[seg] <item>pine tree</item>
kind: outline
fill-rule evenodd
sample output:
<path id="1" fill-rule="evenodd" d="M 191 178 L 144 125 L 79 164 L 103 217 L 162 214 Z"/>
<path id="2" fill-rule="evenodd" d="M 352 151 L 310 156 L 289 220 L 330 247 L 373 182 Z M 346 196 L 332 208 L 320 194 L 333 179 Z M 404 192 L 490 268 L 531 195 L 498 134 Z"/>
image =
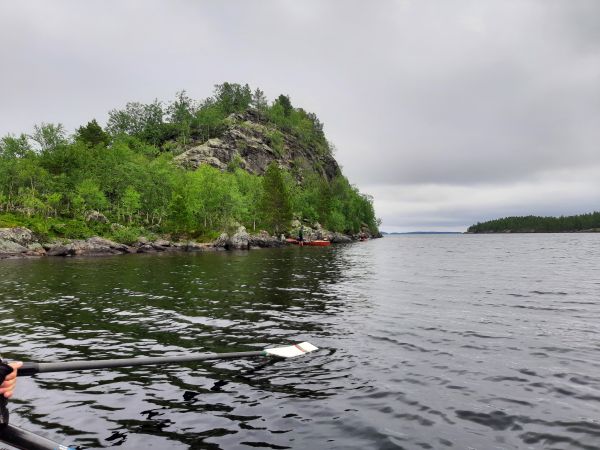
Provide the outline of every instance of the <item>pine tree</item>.
<path id="1" fill-rule="evenodd" d="M 251 104 L 252 107 L 259 111 L 265 111 L 268 106 L 268 102 L 266 97 L 263 91 L 259 88 L 257 88 L 252 95 L 252 99 Z"/>
<path id="2" fill-rule="evenodd" d="M 79 127 L 76 131 L 75 137 L 76 139 L 84 142 L 90 146 L 94 147 L 99 144 L 108 145 L 110 141 L 110 137 L 100 126 L 94 118 L 84 126 Z"/>
<path id="3" fill-rule="evenodd" d="M 290 100 L 289 96 L 282 94 L 277 98 L 276 102 L 282 106 L 283 110 L 284 116 L 289 117 L 292 111 L 293 111 L 293 107 Z"/>

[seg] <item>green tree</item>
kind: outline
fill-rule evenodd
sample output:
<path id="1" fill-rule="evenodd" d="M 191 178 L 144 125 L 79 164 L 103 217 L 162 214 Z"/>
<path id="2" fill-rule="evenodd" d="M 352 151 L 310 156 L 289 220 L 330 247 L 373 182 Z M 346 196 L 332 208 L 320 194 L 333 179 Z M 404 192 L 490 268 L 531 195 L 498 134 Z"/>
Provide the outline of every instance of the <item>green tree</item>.
<path id="1" fill-rule="evenodd" d="M 160 144 L 164 139 L 165 128 L 163 119 L 164 113 L 162 103 L 156 100 L 149 104 L 144 104 L 137 102 L 133 102 L 127 103 L 125 108 L 121 110 L 113 110 L 109 111 L 109 119 L 107 125 L 108 132 L 114 136 L 122 134 L 128 134 L 133 135 L 155 145 Z"/>
<path id="2" fill-rule="evenodd" d="M 128 217 L 128 221 L 130 224 L 133 220 L 133 215 L 138 212 L 141 206 L 141 195 L 133 187 L 129 186 L 125 189 L 120 201 L 123 213 Z"/>
<path id="3" fill-rule="evenodd" d="M 32 152 L 32 149 L 29 143 L 27 135 L 22 134 L 17 137 L 10 135 L 3 137 L 0 141 L 0 157 L 7 158 L 21 158 Z"/>
<path id="4" fill-rule="evenodd" d="M 172 162 L 171 156 L 167 154 L 163 154 L 148 162 L 140 176 L 137 186 L 141 196 L 142 211 L 145 215 L 145 219 L 146 223 L 152 226 L 160 226 L 163 221 L 168 215 L 173 194 L 175 190 L 175 185 L 177 180 L 183 177 L 185 171 L 175 166 Z"/>
<path id="5" fill-rule="evenodd" d="M 252 95 L 251 106 L 255 109 L 262 112 L 266 110 L 268 106 L 268 101 L 264 93 L 260 88 L 256 88 Z"/>
<path id="6" fill-rule="evenodd" d="M 289 96 L 282 94 L 280 94 L 276 101 L 276 103 L 280 105 L 282 107 L 283 113 L 286 116 L 290 116 L 293 109 Z"/>
<path id="7" fill-rule="evenodd" d="M 29 181 L 30 188 L 34 188 L 34 181 L 36 177 L 36 169 L 31 163 L 35 156 L 29 144 L 28 138 L 24 133 L 17 137 L 8 134 L 0 140 L 0 190 L 3 194 L 5 211 L 13 210 L 16 206 L 17 196 L 19 187 L 24 186 Z"/>
<path id="8" fill-rule="evenodd" d="M 0 192 L 0 211 L 8 211 L 8 196 L 1 191 Z"/>
<path id="9" fill-rule="evenodd" d="M 55 217 L 59 216 L 58 215 L 58 211 L 63 195 L 59 192 L 52 192 L 54 193 L 50 193 L 46 194 L 46 203 L 49 207 L 49 211 L 52 212 Z"/>
<path id="10" fill-rule="evenodd" d="M 202 104 L 202 105 L 196 113 L 193 123 L 193 132 L 196 137 L 203 141 L 220 136 L 225 128 L 225 121 L 226 115 L 218 104 L 213 99 L 209 99 Z"/>
<path id="11" fill-rule="evenodd" d="M 285 183 L 282 171 L 274 161 L 270 163 L 263 177 L 263 194 L 261 200 L 261 210 L 265 224 L 273 231 L 278 234 L 288 228 L 290 222 L 292 218 L 292 212 L 290 202 L 290 195 Z"/>
<path id="12" fill-rule="evenodd" d="M 252 100 L 252 93 L 248 84 L 242 86 L 242 85 L 235 83 L 226 83 L 215 85 L 215 90 L 214 95 L 216 102 L 220 107 L 224 114 L 228 115 L 232 113 L 241 112 L 247 110 Z"/>
<path id="13" fill-rule="evenodd" d="M 242 197 L 241 202 L 242 202 L 241 209 L 242 214 L 241 221 L 247 224 L 251 224 L 253 230 L 256 231 L 256 226 L 260 216 L 260 208 L 263 191 L 262 181 L 260 177 L 251 174 L 239 168 L 234 171 L 234 173 L 239 191 Z"/>
<path id="14" fill-rule="evenodd" d="M 242 200 L 234 178 L 231 174 L 219 172 L 219 170 L 207 165 L 203 165 L 189 175 L 191 190 L 192 202 L 195 206 L 194 213 L 202 222 L 205 230 L 214 229 L 214 227 L 225 227 L 232 221 L 237 220 L 240 216 L 242 205 Z"/>
<path id="15" fill-rule="evenodd" d="M 140 134 L 144 129 L 146 120 L 145 105 L 138 102 L 128 102 L 123 110 L 114 109 L 110 111 L 107 126 L 108 132 L 114 136 L 121 134 Z"/>
<path id="16" fill-rule="evenodd" d="M 37 190 L 27 187 L 19 189 L 18 197 L 18 202 L 27 216 L 29 217 L 45 210 L 46 206 L 43 201 L 39 198 Z"/>
<path id="17" fill-rule="evenodd" d="M 103 210 L 109 205 L 104 194 L 97 183 L 91 179 L 85 179 L 77 186 L 76 191 L 79 196 L 83 201 L 82 206 L 87 209 L 98 210 Z"/>
<path id="18" fill-rule="evenodd" d="M 128 186 L 137 185 L 141 176 L 143 176 L 146 165 L 152 156 L 138 153 L 131 148 L 134 144 L 131 140 L 127 139 L 117 138 L 111 147 L 102 152 L 95 161 L 94 166 L 94 177 L 112 205 L 115 211 L 120 215 L 121 207 L 119 204 L 120 199 Z"/>
<path id="19" fill-rule="evenodd" d="M 87 143 L 77 139 L 75 142 L 69 145 L 63 145 L 59 146 L 52 151 L 47 151 L 43 153 L 37 158 L 35 163 L 46 170 L 53 175 L 58 176 L 61 174 L 67 174 L 70 181 L 71 187 L 83 179 L 88 171 L 93 170 L 92 165 L 94 161 L 94 155 L 90 150 Z"/>
<path id="20" fill-rule="evenodd" d="M 38 144 L 38 148 L 40 152 L 45 152 L 53 150 L 59 146 L 67 143 L 65 131 L 63 125 L 61 124 L 42 123 L 42 124 L 34 126 L 34 131 L 30 138 Z"/>
<path id="21" fill-rule="evenodd" d="M 185 90 L 177 92 L 175 101 L 172 102 L 167 109 L 170 121 L 174 126 L 178 133 L 178 138 L 184 146 L 186 145 L 191 135 L 191 128 L 195 112 L 195 108 L 193 100 L 189 97 L 187 95 Z"/>
<path id="22" fill-rule="evenodd" d="M 75 135 L 75 139 L 83 142 L 92 147 L 99 145 L 107 146 L 110 142 L 110 137 L 100 126 L 94 118 L 84 126 L 79 127 L 76 131 Z"/>

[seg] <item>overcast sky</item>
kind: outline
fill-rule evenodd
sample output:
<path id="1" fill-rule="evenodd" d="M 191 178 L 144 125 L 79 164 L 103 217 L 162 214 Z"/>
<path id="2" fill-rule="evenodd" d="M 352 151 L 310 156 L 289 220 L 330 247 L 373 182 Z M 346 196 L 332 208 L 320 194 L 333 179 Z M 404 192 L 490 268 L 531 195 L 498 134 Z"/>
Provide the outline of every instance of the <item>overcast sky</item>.
<path id="1" fill-rule="evenodd" d="M 182 88 L 198 100 L 211 94 L 213 85 L 227 80 L 261 87 L 271 99 L 281 93 L 290 94 L 293 104 L 315 112 L 325 124 L 326 135 L 337 146 L 337 158 L 351 182 L 374 197 L 376 210 L 385 231 L 440 230 L 463 230 L 472 223 L 505 215 L 556 215 L 600 211 L 600 0 L 483 1 L 245 0 L 212 1 L 186 0 L 88 0 L 0 1 L 0 134 L 30 132 L 37 122 L 61 122 L 70 130 L 95 117 L 104 124 L 109 110 L 133 101 L 169 100 Z"/>

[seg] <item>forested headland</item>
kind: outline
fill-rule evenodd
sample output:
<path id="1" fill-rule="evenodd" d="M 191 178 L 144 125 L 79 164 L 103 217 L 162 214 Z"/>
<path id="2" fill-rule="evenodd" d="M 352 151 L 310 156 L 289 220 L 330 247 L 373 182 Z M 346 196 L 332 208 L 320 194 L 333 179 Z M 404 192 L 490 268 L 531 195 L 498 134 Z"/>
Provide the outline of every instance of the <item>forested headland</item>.
<path id="1" fill-rule="evenodd" d="M 473 225 L 468 228 L 467 232 L 472 233 L 546 233 L 569 232 L 600 232 L 600 212 L 594 212 L 592 213 L 571 216 L 549 217 L 529 216 L 513 217 L 509 217 L 487 221 Z"/>
<path id="2" fill-rule="evenodd" d="M 110 111 L 105 127 L 92 119 L 69 134 L 61 124 L 45 123 L 37 125 L 30 134 L 8 135 L 0 139 L 0 227 L 27 227 L 44 239 L 63 238 L 77 239 L 100 235 L 128 245 L 142 236 L 168 235 L 174 239 L 213 240 L 220 232 L 242 224 L 249 230 L 267 230 L 270 234 L 290 231 L 292 219 L 319 224 L 332 231 L 349 234 L 358 233 L 366 227 L 376 235 L 377 225 L 371 198 L 360 193 L 343 175 L 333 157 L 332 146 L 326 139 L 322 124 L 316 115 L 293 105 L 285 94 L 270 102 L 260 89 L 253 90 L 247 85 L 225 83 L 215 86 L 214 95 L 197 102 L 181 91 L 172 102 L 129 103 L 123 108 Z"/>

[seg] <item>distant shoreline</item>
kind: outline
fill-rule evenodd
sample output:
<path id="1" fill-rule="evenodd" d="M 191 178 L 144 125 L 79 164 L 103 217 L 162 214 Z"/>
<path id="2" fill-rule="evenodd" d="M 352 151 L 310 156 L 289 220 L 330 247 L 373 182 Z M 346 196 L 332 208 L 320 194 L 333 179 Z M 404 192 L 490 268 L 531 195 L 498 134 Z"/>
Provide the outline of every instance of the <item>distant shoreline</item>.
<path id="1" fill-rule="evenodd" d="M 463 234 L 463 232 L 453 232 L 447 231 L 447 232 L 425 231 L 415 231 L 413 232 L 390 232 L 392 233 L 381 232 L 381 234 L 385 236 L 388 235 L 388 236 L 393 235 L 435 235 L 439 234 L 443 235 L 452 234 Z"/>
<path id="2" fill-rule="evenodd" d="M 471 231 L 459 232 L 410 232 L 400 233 L 396 232 L 392 233 L 388 233 L 382 232 L 383 237 L 390 236 L 422 235 L 463 235 L 486 234 L 495 234 L 493 235 L 502 234 L 552 234 L 595 234 L 600 233 L 600 229 L 590 229 L 588 230 L 560 231 L 513 231 L 509 230 L 501 231 L 487 231 L 475 232 Z"/>
<path id="3" fill-rule="evenodd" d="M 544 217 L 530 215 L 528 216 L 518 216 L 506 217 L 477 223 L 471 226 L 466 230 L 469 233 L 563 233 L 600 232 L 600 212 L 596 211 L 591 213 L 577 215 L 554 217 L 550 216 Z"/>
<path id="4" fill-rule="evenodd" d="M 582 233 L 593 234 L 600 233 L 600 229 L 590 229 L 588 230 L 584 230 L 562 231 L 513 231 L 509 230 L 501 231 L 467 231 L 462 234 L 584 234 Z"/>

